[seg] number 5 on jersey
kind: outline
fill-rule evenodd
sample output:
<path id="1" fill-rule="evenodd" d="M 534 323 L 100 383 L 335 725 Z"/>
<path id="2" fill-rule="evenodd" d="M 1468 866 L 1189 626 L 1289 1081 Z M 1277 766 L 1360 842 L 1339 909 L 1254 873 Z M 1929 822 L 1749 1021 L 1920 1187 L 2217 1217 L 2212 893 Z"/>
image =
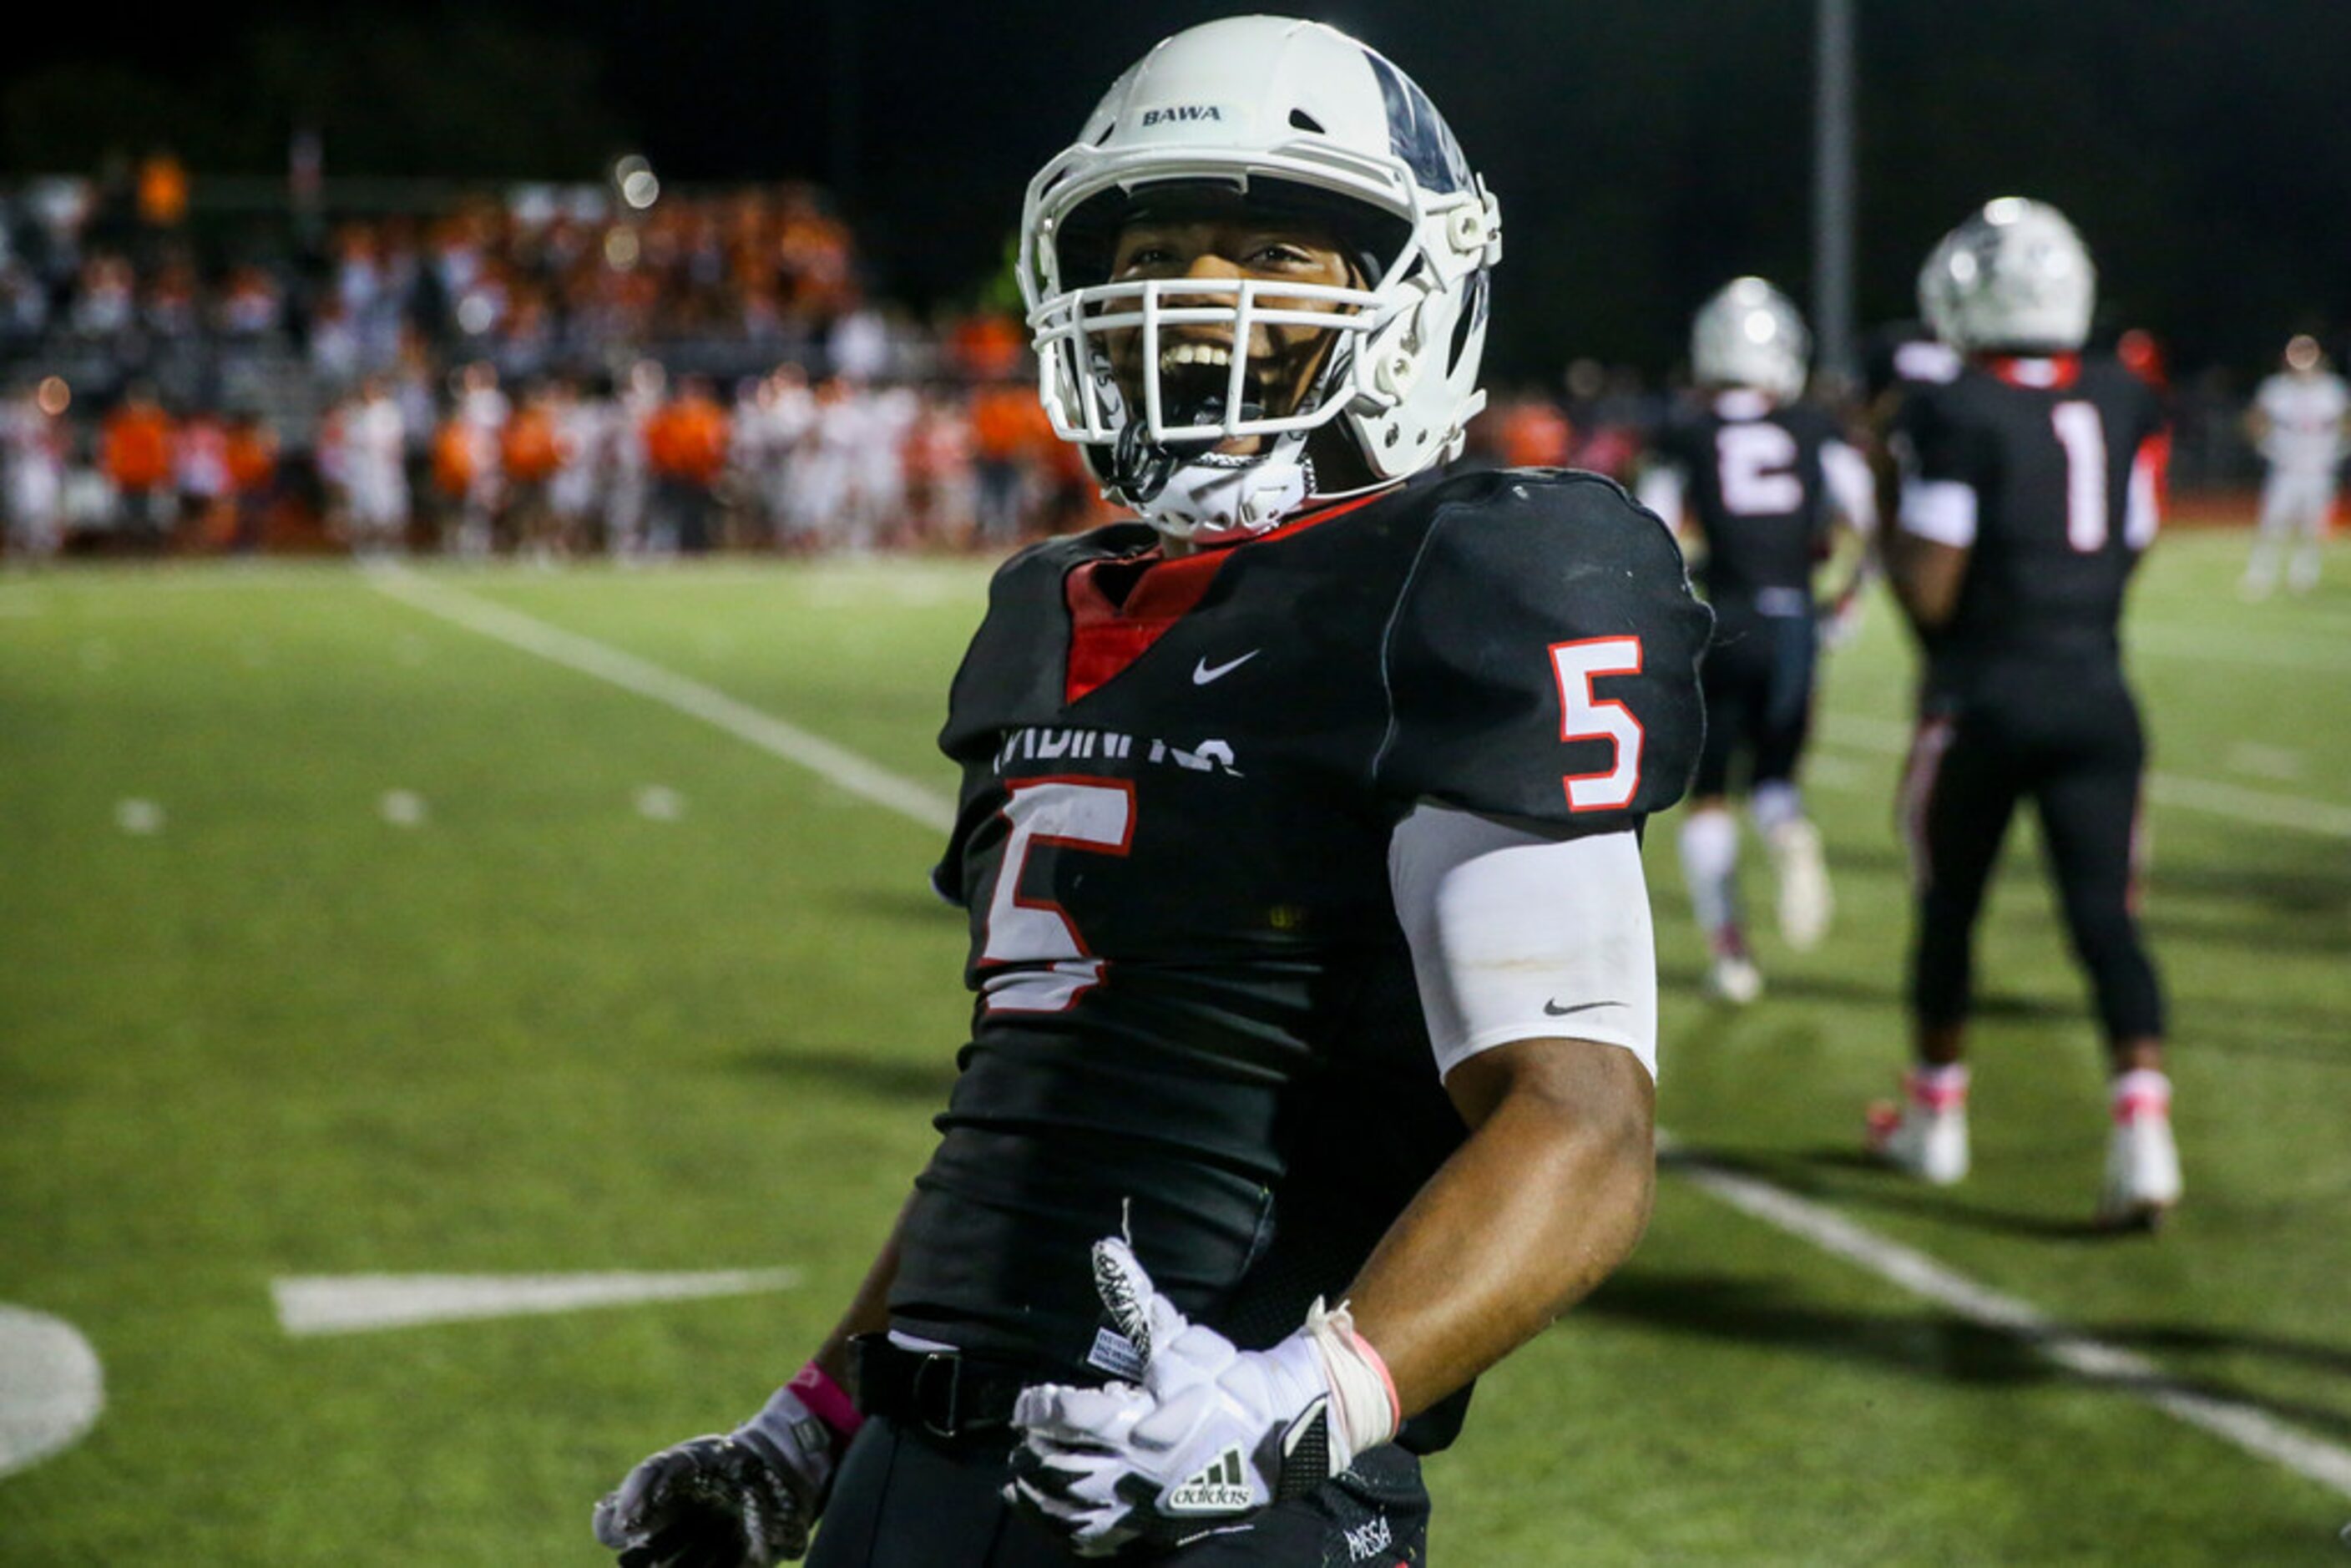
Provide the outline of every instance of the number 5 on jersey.
<path id="1" fill-rule="evenodd" d="M 1637 718 L 1623 703 L 1595 696 L 1592 685 L 1596 677 L 1640 674 L 1642 667 L 1642 644 L 1636 636 L 1614 636 L 1553 643 L 1549 650 L 1558 685 L 1562 708 L 1562 743 L 1596 739 L 1611 740 L 1614 749 L 1614 766 L 1600 772 L 1563 776 L 1562 781 L 1571 811 L 1622 809 L 1631 803 L 1638 790 L 1644 730 Z"/>
<path id="2" fill-rule="evenodd" d="M 1101 977 L 1104 961 L 1094 956 L 1065 911 L 1050 898 L 1022 898 L 1019 888 L 1031 851 L 1040 844 L 1124 857 L 1131 845 L 1134 814 L 1134 787 L 1128 781 L 1080 778 L 1046 778 L 1010 784 L 1001 814 L 1009 825 L 989 905 L 980 964 L 987 1010 L 993 1012 L 1057 1012 L 1066 1010 Z"/>

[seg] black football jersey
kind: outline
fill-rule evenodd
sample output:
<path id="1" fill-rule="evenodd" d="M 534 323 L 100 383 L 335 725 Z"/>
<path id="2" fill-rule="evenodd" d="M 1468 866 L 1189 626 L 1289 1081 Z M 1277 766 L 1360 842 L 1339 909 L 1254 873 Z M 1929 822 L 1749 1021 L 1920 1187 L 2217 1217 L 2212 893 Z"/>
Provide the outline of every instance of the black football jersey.
<path id="1" fill-rule="evenodd" d="M 1761 607 L 1774 614 L 1810 614 L 1812 576 L 1827 546 L 1832 511 L 1823 474 L 1823 449 L 1842 434 L 1827 412 L 1803 402 L 1778 404 L 1752 392 L 1729 392 L 1685 409 L 1662 430 L 1655 444 L 1658 458 L 1684 471 L 1686 517 L 1703 540 L 1704 555 L 1696 573 L 1719 613 Z"/>
<path id="2" fill-rule="evenodd" d="M 2031 361 L 2031 380 L 2011 361 L 1968 365 L 1947 382 L 1917 386 L 1907 394 L 1895 418 L 1894 443 L 1907 476 L 1966 484 L 1975 492 L 1976 534 L 1953 620 L 1928 642 L 1928 689 L 1956 692 L 2001 676 L 2000 666 L 2013 659 L 2074 657 L 2110 663 L 2118 658 L 2120 618 L 2129 576 L 2152 538 L 2152 496 L 2131 505 L 2133 485 L 2151 486 L 2151 476 L 2134 476 L 2143 445 L 2163 427 L 2161 406 L 2151 389 L 2111 360 Z"/>
<path id="3" fill-rule="evenodd" d="M 1587 474 L 1508 469 L 1465 476 L 1332 507 L 1244 545 L 1164 559 L 1147 526 L 1123 523 L 1032 548 L 1005 563 L 955 685 L 941 747 L 963 769 L 958 821 L 935 881 L 970 911 L 973 1027 L 935 1156 L 918 1180 L 891 1306 L 904 1331 L 1074 1369 L 1086 1364 L 1103 1321 L 1088 1268 L 1092 1242 L 1125 1226 L 1143 1260 L 1180 1307 L 1250 1346 L 1295 1329 L 1312 1296 L 1343 1291 L 1384 1229 L 1463 1135 L 1436 1071 L 1386 878 L 1391 829 L 1426 800 L 1577 834 L 1634 828 L 1682 793 L 1701 737 L 1696 665 L 1709 628 L 1670 536 L 1610 482 Z"/>

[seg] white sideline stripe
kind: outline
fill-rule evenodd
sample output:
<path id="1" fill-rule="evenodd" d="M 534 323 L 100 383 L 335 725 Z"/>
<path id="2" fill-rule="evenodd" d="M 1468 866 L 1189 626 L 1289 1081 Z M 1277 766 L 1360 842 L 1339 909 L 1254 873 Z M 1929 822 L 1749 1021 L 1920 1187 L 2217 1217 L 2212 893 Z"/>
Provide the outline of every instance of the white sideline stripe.
<path id="1" fill-rule="evenodd" d="M 2156 770 L 2146 775 L 2146 795 L 2156 803 L 2266 826 L 2274 826 L 2335 838 L 2351 839 L 2351 806 Z M 1858 716 L 1832 714 L 1824 720 L 1823 736 L 1829 743 L 1892 756 L 1907 753 L 1912 732 L 1901 724 Z"/>
<path id="2" fill-rule="evenodd" d="M 435 581 L 398 564 L 386 562 L 366 568 L 368 580 L 376 590 L 427 613 L 654 701 L 725 730 L 749 744 L 817 774 L 845 790 L 941 833 L 951 828 L 956 809 L 949 799 L 869 761 L 857 754 L 702 684 L 601 643 Z"/>
<path id="3" fill-rule="evenodd" d="M 2063 1330 L 2028 1304 L 1979 1285 L 1922 1254 L 1879 1237 L 1828 1209 L 1766 1183 L 1679 1155 L 1675 1167 L 1723 1202 L 1988 1326 L 2016 1334 L 2060 1366 L 2134 1395 L 2179 1419 L 2351 1496 L 2351 1453 L 2245 1405 L 2198 1393 L 2170 1379 L 2156 1364 L 2115 1346 Z M 706 689 L 594 643 L 392 569 L 379 569 L 378 587 L 424 610 L 568 664 L 575 662 L 548 648 L 580 649 L 653 678 L 643 685 L 581 663 L 574 666 L 666 703 L 670 684 L 704 693 Z M 1902 726 L 1855 716 L 1831 716 L 1828 726 L 1866 750 L 1907 751 L 1910 732 Z M 891 786 L 889 793 L 856 791 L 928 825 L 945 826 L 900 802 L 910 796 L 928 801 L 926 791 L 828 743 L 816 743 Z M 708 695 L 765 725 L 782 725 L 714 692 Z M 708 718 L 695 708 L 673 701 L 671 705 Z M 1660 1132 L 1660 1146 L 1671 1150 L 1671 1140 Z M 938 800 L 931 802 L 943 815 L 950 809 Z"/>
<path id="4" fill-rule="evenodd" d="M 89 1343 L 72 1325 L 54 1316 L 0 1302 L 0 1478 L 28 1468 L 72 1446 L 96 1426 L 105 1404 L 102 1364 Z"/>
<path id="5" fill-rule="evenodd" d="M 1661 1134 L 1660 1144 L 1674 1168 L 1722 1202 L 1979 1324 L 2014 1336 L 2056 1365 L 2085 1379 L 2129 1395 L 2185 1423 L 2351 1497 L 2351 1452 L 2244 1403 L 2203 1393 L 2176 1380 L 2148 1359 L 2095 1338 L 2067 1330 L 2025 1301 L 1986 1287 L 1909 1248 L 1877 1235 L 1834 1211 L 1769 1183 L 1675 1151 Z"/>
<path id="6" fill-rule="evenodd" d="M 359 1333 L 427 1324 L 562 1312 L 611 1305 L 755 1293 L 794 1289 L 802 1278 L 795 1269 L 674 1273 L 615 1272 L 538 1275 L 372 1275 L 284 1277 L 272 1281 L 271 1291 L 280 1325 L 288 1335 L 313 1336 Z"/>

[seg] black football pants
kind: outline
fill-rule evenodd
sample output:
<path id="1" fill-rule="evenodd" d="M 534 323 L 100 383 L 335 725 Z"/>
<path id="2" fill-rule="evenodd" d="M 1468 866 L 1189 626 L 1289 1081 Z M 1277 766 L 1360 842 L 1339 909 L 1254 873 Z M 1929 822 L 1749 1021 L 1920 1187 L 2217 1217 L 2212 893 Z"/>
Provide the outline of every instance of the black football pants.
<path id="1" fill-rule="evenodd" d="M 869 1417 L 845 1455 L 807 1568 L 1068 1568 L 1080 1562 L 1048 1533 L 1002 1501 L 1010 1439 L 1005 1434 L 946 1443 L 911 1434 L 891 1419 Z M 1304 1497 L 1263 1511 L 1247 1522 L 1164 1552 L 1123 1552 L 1116 1562 L 1171 1568 L 1421 1568 L 1426 1562 L 1427 1499 L 1416 1457 L 1390 1445 L 1368 1453 L 1347 1473 Z"/>
<path id="2" fill-rule="evenodd" d="M 1740 753 L 1749 760 L 1743 782 L 1747 788 L 1792 779 L 1808 735 L 1816 663 L 1817 627 L 1812 616 L 1771 616 L 1719 606 L 1716 635 L 1700 666 L 1700 683 L 1706 708 L 1706 735 L 1690 793 L 1699 799 L 1727 794 Z"/>
<path id="3" fill-rule="evenodd" d="M 1911 848 L 1917 911 L 1909 995 L 1917 1021 L 1929 1027 L 1960 1023 L 1970 1001 L 1973 928 L 2011 818 L 2020 800 L 2032 798 L 2039 813 L 2047 860 L 2076 956 L 2089 974 L 2101 1021 L 2110 1043 L 2162 1035 L 2164 1021 L 2158 981 L 2134 915 L 2138 807 L 2146 744 L 2136 704 L 2117 672 L 2065 672 L 2057 679 L 2044 671 L 2035 680 L 1929 715 L 1922 721 L 1904 784 L 1901 809 Z"/>

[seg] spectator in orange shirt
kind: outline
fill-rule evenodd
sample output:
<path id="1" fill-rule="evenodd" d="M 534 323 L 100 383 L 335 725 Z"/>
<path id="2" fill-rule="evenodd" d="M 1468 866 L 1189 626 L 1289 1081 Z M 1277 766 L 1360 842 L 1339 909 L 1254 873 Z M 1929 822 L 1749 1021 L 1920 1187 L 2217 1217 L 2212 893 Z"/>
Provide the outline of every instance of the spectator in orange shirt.
<path id="1" fill-rule="evenodd" d="M 969 381 L 986 382 L 1011 380 L 1019 375 L 1023 353 L 1028 346 L 1027 337 L 1017 319 L 999 312 L 981 311 L 957 320 L 950 331 L 947 342 L 948 354 L 956 372 Z"/>
<path id="2" fill-rule="evenodd" d="M 1022 524 L 1022 494 L 1028 472 L 1040 448 L 1061 444 L 1050 441 L 1051 429 L 1033 387 L 1022 382 L 1005 382 L 982 387 L 974 397 L 972 411 L 976 513 L 982 544 L 995 549 L 1008 545 L 1019 536 Z"/>
<path id="3" fill-rule="evenodd" d="M 275 495 L 278 446 L 275 433 L 255 413 L 242 411 L 232 417 L 227 433 L 226 464 L 236 516 L 232 548 L 244 552 L 257 549 L 263 542 L 268 506 Z"/>
<path id="4" fill-rule="evenodd" d="M 499 434 L 502 465 L 507 483 L 505 525 L 518 545 L 545 559 L 560 552 L 560 543 L 549 502 L 549 485 L 562 463 L 562 451 L 554 415 L 544 389 L 532 388 Z"/>
<path id="5" fill-rule="evenodd" d="M 1559 467 L 1567 465 L 1573 434 L 1568 420 L 1550 400 L 1538 394 L 1520 399 L 1503 409 L 1498 443 L 1501 463 L 1508 467 Z"/>
<path id="6" fill-rule="evenodd" d="M 172 519 L 174 423 L 147 384 L 134 382 L 101 426 L 99 465 L 117 494 L 118 521 L 132 544 L 152 548 L 161 547 Z"/>
<path id="7" fill-rule="evenodd" d="M 431 444 L 431 469 L 434 491 L 440 498 L 442 546 L 445 549 L 464 539 L 467 499 L 475 493 L 478 473 L 477 438 L 474 428 L 454 409 L 434 429 Z"/>
<path id="8" fill-rule="evenodd" d="M 697 555 L 710 549 L 716 486 L 725 469 L 731 427 L 705 377 L 687 376 L 681 381 L 678 394 L 655 413 L 646 424 L 645 440 L 649 465 L 655 477 L 661 531 L 674 539 L 676 549 Z"/>

